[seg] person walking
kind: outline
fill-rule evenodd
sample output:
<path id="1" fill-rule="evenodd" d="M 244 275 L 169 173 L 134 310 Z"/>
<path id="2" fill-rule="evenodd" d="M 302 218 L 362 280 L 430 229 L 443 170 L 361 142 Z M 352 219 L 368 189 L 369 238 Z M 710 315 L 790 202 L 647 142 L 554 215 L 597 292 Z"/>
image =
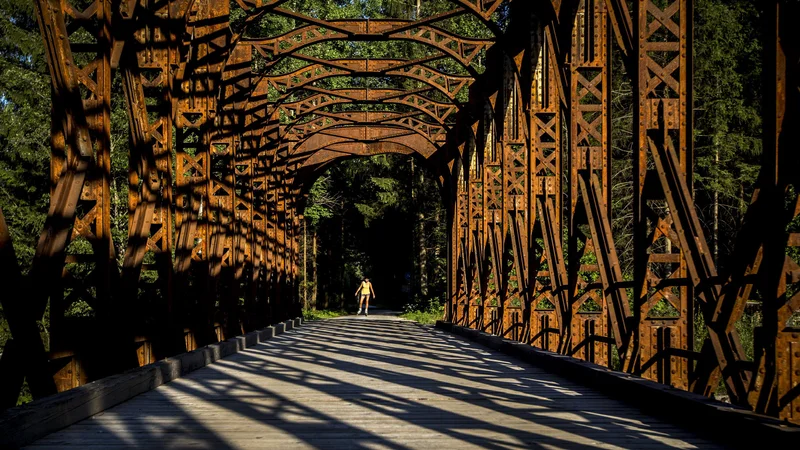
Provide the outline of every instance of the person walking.
<path id="1" fill-rule="evenodd" d="M 359 307 L 357 315 L 360 315 L 362 311 L 362 305 L 366 304 L 364 310 L 364 315 L 368 316 L 369 299 L 371 295 L 374 300 L 375 294 L 371 283 L 368 278 L 364 278 L 361 283 L 357 290 L 355 295 L 359 298 Z"/>

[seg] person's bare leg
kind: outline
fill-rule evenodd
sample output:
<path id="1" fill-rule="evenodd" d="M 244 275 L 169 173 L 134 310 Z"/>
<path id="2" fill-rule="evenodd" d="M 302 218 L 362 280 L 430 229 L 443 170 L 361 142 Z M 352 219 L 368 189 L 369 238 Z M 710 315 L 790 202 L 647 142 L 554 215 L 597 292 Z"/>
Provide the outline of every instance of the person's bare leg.
<path id="1" fill-rule="evenodd" d="M 364 311 L 366 317 L 367 315 L 368 317 L 369 300 L 370 297 L 368 296 L 366 296 L 366 307 Z"/>

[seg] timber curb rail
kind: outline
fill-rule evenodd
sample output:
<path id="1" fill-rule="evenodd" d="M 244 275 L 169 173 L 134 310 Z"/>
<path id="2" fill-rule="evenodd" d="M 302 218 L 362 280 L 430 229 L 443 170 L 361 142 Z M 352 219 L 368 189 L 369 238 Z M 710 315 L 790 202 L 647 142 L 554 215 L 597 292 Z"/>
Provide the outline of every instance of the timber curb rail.
<path id="1" fill-rule="evenodd" d="M 435 327 L 477 343 L 586 386 L 610 395 L 614 398 L 640 408 L 650 414 L 657 415 L 736 448 L 796 448 L 800 443 L 800 427 L 738 407 L 632 375 L 616 371 L 578 359 L 540 349 L 527 344 L 443 321 L 437 321 Z"/>
<path id="2" fill-rule="evenodd" d="M 39 438 L 88 418 L 112 407 L 234 354 L 298 327 L 303 323 L 303 318 L 295 318 L 172 357 L 83 385 L 79 387 L 17 407 L 0 412 L 0 449 L 17 448 L 31 443 Z"/>

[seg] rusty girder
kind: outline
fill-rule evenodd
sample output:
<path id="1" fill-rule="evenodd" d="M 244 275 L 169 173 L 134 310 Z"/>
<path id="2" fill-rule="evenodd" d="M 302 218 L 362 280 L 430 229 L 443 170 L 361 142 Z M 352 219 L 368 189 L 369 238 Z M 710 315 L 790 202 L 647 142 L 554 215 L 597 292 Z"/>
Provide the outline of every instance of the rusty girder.
<path id="1" fill-rule="evenodd" d="M 365 59 L 354 59 L 326 61 L 304 56 L 300 57 L 295 57 L 312 63 L 307 66 L 287 74 L 273 75 L 266 75 L 255 84 L 254 92 L 267 92 L 270 88 L 274 89 L 285 97 L 289 96 L 296 91 L 326 78 L 346 76 L 372 77 L 381 76 L 393 76 L 412 79 L 418 81 L 439 91 L 453 102 L 459 93 L 470 85 L 473 79 L 469 76 L 447 74 L 436 69 L 426 66 L 425 64 L 441 57 L 424 58 L 419 60 Z"/>
<path id="2" fill-rule="evenodd" d="M 368 125 L 373 124 L 383 126 L 387 125 L 414 131 L 433 142 L 444 142 L 446 138 L 446 127 L 422 121 L 415 117 L 418 113 L 407 113 L 372 111 L 349 111 L 336 113 L 320 112 L 316 114 L 317 118 L 297 124 L 287 126 L 282 133 L 288 134 L 292 139 L 303 140 L 312 134 L 335 127 L 339 128 L 345 125 L 352 124 Z"/>
<path id="3" fill-rule="evenodd" d="M 459 107 L 451 103 L 444 103 L 432 100 L 422 95 L 431 89 L 427 88 L 413 92 L 397 89 L 368 89 L 364 88 L 328 90 L 308 87 L 304 89 L 313 94 L 294 102 L 284 103 L 275 108 L 273 114 L 283 114 L 288 117 L 298 119 L 326 107 L 337 105 L 364 104 L 375 104 L 400 105 L 417 110 L 442 126 L 450 125 Z"/>
<path id="4" fill-rule="evenodd" d="M 440 28 L 434 26 L 421 24 L 417 21 L 403 20 L 364 20 L 325 21 L 321 24 L 316 23 L 302 27 L 277 37 L 243 39 L 238 45 L 251 47 L 260 55 L 268 60 L 266 69 L 273 67 L 288 56 L 295 56 L 297 51 L 308 46 L 324 42 L 340 40 L 356 41 L 381 40 L 391 40 L 417 42 L 433 48 L 456 61 L 475 77 L 478 73 L 472 66 L 473 60 L 484 50 L 493 44 L 493 39 L 472 39 L 454 35 Z M 308 17 L 303 19 L 307 22 L 311 20 Z M 329 28 L 320 28 L 321 25 Z"/>
<path id="5" fill-rule="evenodd" d="M 530 100 L 525 106 L 531 162 L 528 216 L 518 213 L 517 176 L 507 168 L 523 161 L 506 143 L 507 133 L 509 102 L 501 97 L 502 87 L 525 79 L 525 71 L 507 72 L 495 77 L 497 101 L 473 99 L 467 107 L 473 119 L 460 118 L 450 146 L 453 173 L 451 223 L 449 318 L 462 324 L 527 341 L 534 345 L 608 365 L 610 344 L 616 347 L 624 370 L 679 387 L 711 395 L 718 380 L 723 379 L 733 402 L 796 421 L 798 377 L 790 375 L 793 341 L 800 333 L 792 321 L 797 308 L 787 293 L 794 265 L 778 250 L 771 276 L 786 272 L 785 282 L 761 285 L 763 240 L 752 236 L 781 236 L 776 247 L 791 246 L 791 230 L 783 231 L 793 212 L 776 222 L 769 220 L 782 205 L 794 204 L 782 197 L 787 188 L 770 189 L 762 180 L 757 198 L 782 198 L 769 206 L 769 200 L 756 200 L 741 242 L 738 267 L 731 275 L 717 276 L 691 197 L 691 138 L 690 33 L 691 1 L 675 0 L 663 5 L 645 0 L 636 3 L 633 19 L 623 2 L 554 2 L 552 15 L 542 15 L 534 29 L 538 36 L 521 67 L 532 66 Z M 612 27 L 632 73 L 637 73 L 639 144 L 637 172 L 642 197 L 634 203 L 638 213 L 634 284 L 623 279 L 611 231 L 610 211 L 608 137 L 607 27 Z M 781 326 L 765 325 L 771 335 L 762 342 L 780 342 L 776 348 L 765 344 L 758 377 L 754 377 L 744 356 L 734 324 L 742 316 L 744 301 L 757 291 L 766 298 L 778 298 L 773 316 Z M 786 56 L 794 40 L 781 21 L 792 6 L 777 1 L 770 25 L 778 24 L 775 42 L 784 42 L 776 50 L 778 86 L 765 90 L 779 93 L 776 118 L 791 117 L 788 96 L 797 92 L 785 83 L 796 83 L 796 55 Z M 691 337 L 695 297 L 710 333 L 702 352 L 694 352 Z M 527 259 L 516 254 L 521 246 L 514 232 L 522 216 L 534 238 L 525 249 Z M 562 249 L 559 200 L 568 188 L 568 244 Z M 516 295 L 508 286 L 518 284 L 527 290 L 531 303 L 517 320 Z M 568 161 L 562 161 L 561 123 L 570 131 Z M 658 302 L 672 305 L 673 316 L 652 317 L 651 312 Z M 756 230 L 765 219 L 777 229 L 767 233 Z M 634 287 L 634 309 L 630 311 L 626 289 Z M 776 173 L 776 158 L 764 164 L 767 172 Z M 580 310 L 590 298 L 598 309 Z M 565 173 L 570 184 L 562 188 L 559 174 Z M 525 284 L 524 273 L 532 274 L 535 280 Z M 515 50 L 506 48 L 507 57 L 514 59 Z M 778 124 L 778 136 L 787 131 Z"/>
<path id="6" fill-rule="evenodd" d="M 391 143 L 406 147 L 412 152 L 418 153 L 425 158 L 429 157 L 439 149 L 429 138 L 418 131 L 395 125 L 373 124 L 367 125 L 360 125 L 354 124 L 321 130 L 311 134 L 303 140 L 298 142 L 289 149 L 287 156 L 306 153 L 312 153 L 320 149 L 342 148 L 349 144 L 360 142 L 369 144 L 376 143 Z"/>
<path id="7" fill-rule="evenodd" d="M 304 198 L 316 176 L 340 159 L 393 152 L 418 157 L 432 168 L 447 195 L 449 218 L 447 320 L 710 396 L 722 380 L 733 403 L 798 423 L 800 304 L 795 286 L 800 270 L 791 248 L 798 246 L 796 157 L 789 148 L 797 139 L 800 36 L 789 19 L 800 14 L 794 1 L 769 1 L 765 65 L 768 70 L 764 165 L 731 262 L 719 274 L 711 258 L 692 198 L 692 0 L 636 0 L 632 8 L 620 0 L 450 0 L 453 9 L 418 19 L 325 20 L 287 9 L 285 0 L 212 0 L 122 1 L 117 15 L 109 0 L 95 0 L 82 12 L 60 0 L 36 0 L 36 10 L 45 43 L 54 94 L 51 204 L 29 276 L 22 278 L 4 221 L 0 220 L 0 267 L 30 290 L 28 302 L 1 299 L 13 337 L 0 358 L 3 380 L 0 401 L 10 405 L 25 378 L 37 398 L 136 364 L 143 364 L 297 314 L 298 260 Z M 625 273 L 617 251 L 611 211 L 611 46 L 616 42 L 634 86 L 633 231 L 633 273 Z M 120 70 L 130 123 L 128 240 L 118 268 L 111 239 L 109 176 L 111 78 L 114 67 Z M 423 59 L 319 59 L 302 53 L 332 41 L 414 41 L 430 53 Z M 746 359 L 736 328 L 748 300 L 759 300 L 764 319 L 758 331 L 754 361 Z M 98 327 L 108 338 L 101 343 L 87 341 L 63 314 L 73 301 L 86 301 L 98 314 Z M 418 85 L 412 89 L 351 87 L 325 90 L 322 80 L 334 77 L 400 77 Z M 302 25 L 279 36 L 250 38 L 249 28 L 270 13 L 289 17 Z M 492 39 L 456 36 L 439 23 L 462 14 L 474 15 L 490 32 Z M 40 339 L 37 324 L 49 302 L 52 325 L 50 349 Z M 701 314 L 709 335 L 699 352 L 694 347 L 694 313 Z M 291 73 L 275 73 L 279 62 L 291 59 L 309 64 Z M 436 63 L 453 60 L 465 75 L 442 72 Z M 492 20 L 495 16 L 508 20 L 504 29 Z M 474 69 L 479 54 L 485 72 Z"/>

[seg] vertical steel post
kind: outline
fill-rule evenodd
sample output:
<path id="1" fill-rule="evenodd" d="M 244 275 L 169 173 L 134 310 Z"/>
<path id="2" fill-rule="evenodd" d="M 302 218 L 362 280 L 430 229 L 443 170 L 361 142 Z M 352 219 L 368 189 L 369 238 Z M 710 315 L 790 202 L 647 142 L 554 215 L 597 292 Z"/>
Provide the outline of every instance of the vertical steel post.
<path id="1" fill-rule="evenodd" d="M 635 320 L 637 324 L 638 371 L 642 376 L 683 389 L 688 389 L 692 361 L 684 356 L 693 347 L 693 291 L 684 250 L 679 247 L 675 228 L 669 206 L 659 180 L 662 174 L 656 171 L 651 146 L 662 145 L 680 161 L 677 169 L 687 185 L 691 184 L 692 153 L 691 94 L 691 0 L 671 0 L 663 4 L 652 0 L 637 0 L 635 4 L 634 33 L 636 40 L 638 74 L 635 81 L 636 99 L 633 117 L 637 118 L 634 205 Z"/>

